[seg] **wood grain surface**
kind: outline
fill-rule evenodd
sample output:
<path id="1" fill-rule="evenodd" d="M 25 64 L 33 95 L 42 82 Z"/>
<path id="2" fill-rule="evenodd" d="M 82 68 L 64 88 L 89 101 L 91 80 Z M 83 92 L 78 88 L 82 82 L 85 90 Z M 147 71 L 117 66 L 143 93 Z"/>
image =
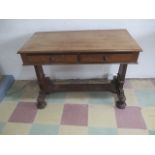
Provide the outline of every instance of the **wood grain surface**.
<path id="1" fill-rule="evenodd" d="M 115 29 L 113 30 L 97 30 L 77 31 L 69 31 L 49 32 L 36 32 L 24 46 L 20 49 L 18 53 L 65 53 L 70 52 L 68 53 L 83 52 L 81 53 L 90 52 L 139 52 L 143 50 L 141 48 L 131 36 L 126 29 Z"/>

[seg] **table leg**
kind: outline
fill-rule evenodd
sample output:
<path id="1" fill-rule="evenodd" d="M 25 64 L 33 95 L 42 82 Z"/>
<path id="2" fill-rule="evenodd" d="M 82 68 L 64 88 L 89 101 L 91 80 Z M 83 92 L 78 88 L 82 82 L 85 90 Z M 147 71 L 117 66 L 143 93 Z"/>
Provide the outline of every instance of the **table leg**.
<path id="1" fill-rule="evenodd" d="M 124 85 L 126 72 L 127 68 L 127 64 L 120 64 L 118 73 L 114 80 L 115 82 L 116 90 L 117 98 L 118 96 L 118 101 L 116 101 L 116 106 L 120 109 L 124 109 L 126 106 L 126 99 L 123 88 Z"/>
<path id="2" fill-rule="evenodd" d="M 35 69 L 38 82 L 40 90 L 39 93 L 37 100 L 37 107 L 38 109 L 42 109 L 45 108 L 46 104 L 45 98 L 48 91 L 47 83 L 46 79 L 47 80 L 44 74 L 44 73 L 43 69 L 41 65 L 35 65 L 34 67 Z"/>
<path id="3" fill-rule="evenodd" d="M 37 108 L 41 109 L 45 108 L 46 104 L 45 100 L 46 94 L 47 94 L 56 90 L 58 91 L 59 88 L 64 88 L 64 87 L 57 85 L 54 86 L 51 82 L 49 78 L 45 77 L 43 69 L 41 65 L 36 65 L 34 66 L 36 73 L 40 90 L 39 95 L 37 101 Z M 126 72 L 127 68 L 127 64 L 120 64 L 119 70 L 117 76 L 114 77 L 114 79 L 110 85 L 108 85 L 112 87 L 110 91 L 111 91 L 117 94 L 118 100 L 116 102 L 116 106 L 121 109 L 124 109 L 126 107 L 126 103 L 125 101 L 126 99 L 124 93 L 123 87 L 124 85 Z M 108 89 L 107 85 L 105 85 L 104 85 L 106 90 Z M 99 86 L 100 85 L 96 86 L 99 87 Z"/>

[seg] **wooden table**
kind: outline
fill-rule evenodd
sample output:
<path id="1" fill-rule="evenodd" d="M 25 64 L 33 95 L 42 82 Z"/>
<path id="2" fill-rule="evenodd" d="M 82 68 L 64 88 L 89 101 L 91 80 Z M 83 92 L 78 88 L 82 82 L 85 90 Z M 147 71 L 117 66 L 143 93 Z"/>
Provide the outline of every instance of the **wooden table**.
<path id="1" fill-rule="evenodd" d="M 125 97 L 123 89 L 127 67 L 128 64 L 133 63 L 137 63 L 137 61 L 139 54 L 142 50 L 140 47 L 127 31 L 128 30 L 122 29 L 115 30 L 100 30 L 78 31 L 73 31 L 51 32 L 38 32 L 34 34 L 31 38 L 18 52 L 21 56 L 24 65 L 34 65 L 37 77 L 40 90 L 39 95 L 37 101 L 37 107 L 41 109 L 46 106 L 45 98 L 46 94 L 57 91 L 84 91 L 82 90 L 91 91 L 89 90 L 98 91 L 109 91 L 117 94 L 118 99 L 116 102 L 116 107 L 123 109 L 126 105 L 125 101 Z M 42 65 L 69 64 L 115 64 L 119 63 L 120 65 L 117 76 L 114 76 L 113 80 L 110 81 L 110 83 L 96 84 L 85 83 L 73 84 L 55 84 L 47 77 L 45 77 Z"/>

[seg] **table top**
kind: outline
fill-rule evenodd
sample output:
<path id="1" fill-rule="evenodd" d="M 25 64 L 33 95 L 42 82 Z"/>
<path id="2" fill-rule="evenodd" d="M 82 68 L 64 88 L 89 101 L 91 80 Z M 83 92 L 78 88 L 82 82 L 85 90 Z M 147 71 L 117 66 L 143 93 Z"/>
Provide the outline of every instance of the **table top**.
<path id="1" fill-rule="evenodd" d="M 83 31 L 85 30 L 79 31 L 66 31 L 46 32 L 36 32 L 24 46 L 20 49 L 18 53 L 22 54 L 23 53 L 62 53 L 72 52 L 70 53 L 79 52 L 138 52 L 142 51 L 142 49 L 132 37 L 126 29 L 115 29 L 111 30 L 89 30 Z"/>

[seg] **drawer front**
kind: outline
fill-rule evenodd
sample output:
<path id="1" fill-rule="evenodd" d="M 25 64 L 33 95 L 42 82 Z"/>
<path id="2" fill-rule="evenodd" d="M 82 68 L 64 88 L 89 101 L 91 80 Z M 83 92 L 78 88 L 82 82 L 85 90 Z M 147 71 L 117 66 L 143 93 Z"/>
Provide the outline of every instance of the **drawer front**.
<path id="1" fill-rule="evenodd" d="M 39 54 L 35 55 L 33 54 L 30 54 L 26 55 L 22 55 L 22 59 L 24 64 L 26 65 L 33 64 L 33 65 L 37 64 L 35 65 L 40 64 L 73 64 L 78 62 L 77 60 L 77 56 L 75 55 L 62 55 L 46 54 Z"/>
<path id="2" fill-rule="evenodd" d="M 113 54 L 88 54 L 80 55 L 79 57 L 80 63 L 124 63 L 122 62 L 127 63 L 136 63 L 138 58 L 138 53 L 133 53 L 121 54 L 113 53 L 115 54 L 111 53 Z"/>
<path id="3" fill-rule="evenodd" d="M 124 63 L 122 62 L 127 63 L 136 63 L 138 58 L 138 53 L 128 53 L 126 54 L 112 54 L 108 56 L 107 57 L 107 62 L 109 63 L 113 63 L 111 62 L 116 63 Z"/>
<path id="4" fill-rule="evenodd" d="M 78 61 L 77 56 L 78 55 L 52 55 L 50 61 L 51 63 L 56 64 L 73 64 L 78 62 L 77 59 Z"/>
<path id="5" fill-rule="evenodd" d="M 45 56 L 41 55 L 28 55 L 27 57 L 26 55 L 27 62 L 31 64 L 31 63 L 34 64 L 46 64 L 50 63 L 50 56 L 46 55 Z"/>
<path id="6" fill-rule="evenodd" d="M 105 56 L 102 54 L 83 54 L 79 56 L 79 59 L 80 63 L 101 63 L 105 62 Z"/>
<path id="7" fill-rule="evenodd" d="M 46 64 L 78 64 L 76 63 L 83 64 L 90 64 L 97 63 L 95 64 L 114 63 L 136 63 L 138 58 L 139 53 L 134 53 L 130 52 L 132 53 L 118 53 L 94 54 L 68 54 L 64 55 L 58 54 L 60 55 L 52 54 L 36 54 L 38 55 L 31 54 L 25 55 L 21 55 L 22 57 L 23 62 L 25 65 L 29 65 Z"/>

